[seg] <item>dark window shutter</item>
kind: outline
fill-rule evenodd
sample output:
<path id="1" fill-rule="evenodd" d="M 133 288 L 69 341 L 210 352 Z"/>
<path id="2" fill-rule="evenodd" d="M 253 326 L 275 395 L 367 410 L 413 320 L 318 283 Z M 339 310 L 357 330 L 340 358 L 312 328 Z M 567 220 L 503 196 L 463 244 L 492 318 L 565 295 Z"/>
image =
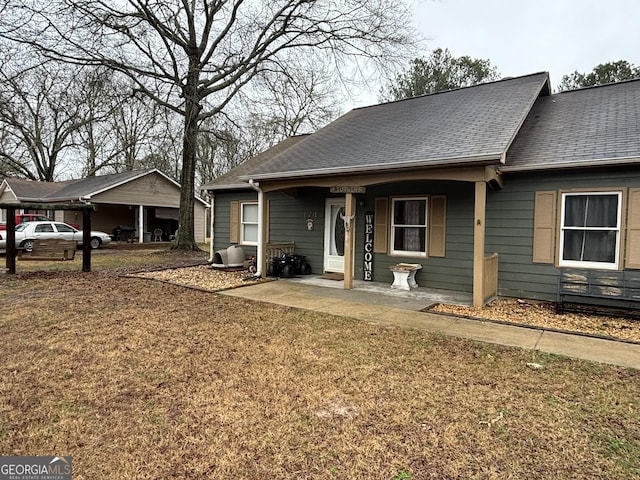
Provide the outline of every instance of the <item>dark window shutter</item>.
<path id="1" fill-rule="evenodd" d="M 640 188 L 629 188 L 628 203 L 627 230 L 626 247 L 626 255 L 625 268 L 640 268 Z"/>
<path id="2" fill-rule="evenodd" d="M 374 253 L 388 253 L 388 226 L 389 222 L 388 205 L 388 197 L 379 197 L 375 199 L 374 226 Z"/>
<path id="3" fill-rule="evenodd" d="M 556 227 L 556 201 L 557 195 L 555 191 L 540 191 L 535 193 L 534 229 L 533 240 L 533 262 L 538 263 L 548 263 L 553 264 L 555 259 Z"/>
<path id="4" fill-rule="evenodd" d="M 239 201 L 231 201 L 230 204 L 230 222 L 229 243 L 239 243 L 239 228 L 240 222 Z"/>
<path id="5" fill-rule="evenodd" d="M 442 195 L 434 195 L 430 197 L 430 221 L 428 226 L 429 230 L 429 241 L 428 252 L 429 256 L 440 257 L 445 257 L 446 229 L 446 196 Z"/>

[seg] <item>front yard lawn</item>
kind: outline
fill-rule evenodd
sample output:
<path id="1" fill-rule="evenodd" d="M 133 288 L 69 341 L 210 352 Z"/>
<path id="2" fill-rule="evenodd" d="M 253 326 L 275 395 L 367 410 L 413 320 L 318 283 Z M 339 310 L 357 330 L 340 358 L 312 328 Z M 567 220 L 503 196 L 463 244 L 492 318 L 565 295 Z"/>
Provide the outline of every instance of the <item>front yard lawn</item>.
<path id="1" fill-rule="evenodd" d="M 262 303 L 251 302 L 138 278 L 124 278 L 99 266 L 94 273 L 62 272 L 19 276 L 16 280 L 0 275 L 0 454 L 5 455 L 73 455 L 74 479 L 209 478 L 260 479 L 507 479 L 553 478 L 630 479 L 640 476 L 640 372 L 511 348 L 478 343 Z"/>

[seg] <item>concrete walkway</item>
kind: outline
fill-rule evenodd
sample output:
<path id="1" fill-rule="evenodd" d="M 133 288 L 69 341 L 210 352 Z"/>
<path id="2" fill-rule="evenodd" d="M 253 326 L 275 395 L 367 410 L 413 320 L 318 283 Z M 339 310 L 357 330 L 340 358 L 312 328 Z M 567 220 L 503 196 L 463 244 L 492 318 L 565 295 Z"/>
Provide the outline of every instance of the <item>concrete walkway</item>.
<path id="1" fill-rule="evenodd" d="M 349 291 L 300 283 L 279 280 L 234 289 L 221 293 L 231 296 L 355 318 L 370 322 L 394 325 L 485 342 L 518 347 L 626 367 L 640 369 L 640 345 L 579 335 L 502 324 L 420 311 L 420 304 L 413 302 L 404 302 L 397 297 L 353 290 Z"/>

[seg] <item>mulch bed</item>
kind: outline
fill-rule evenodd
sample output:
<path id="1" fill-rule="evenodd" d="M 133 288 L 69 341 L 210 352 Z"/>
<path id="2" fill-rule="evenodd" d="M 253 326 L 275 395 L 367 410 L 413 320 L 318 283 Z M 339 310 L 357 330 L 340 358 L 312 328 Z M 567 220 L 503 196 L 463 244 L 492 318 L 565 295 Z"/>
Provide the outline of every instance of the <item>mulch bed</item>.
<path id="1" fill-rule="evenodd" d="M 432 311 L 437 312 L 506 322 L 550 329 L 583 333 L 587 334 L 620 339 L 636 342 L 640 342 L 640 321 L 624 317 L 594 314 L 587 312 L 568 312 L 556 315 L 554 303 L 508 298 L 500 298 L 483 307 L 467 307 L 441 304 L 433 307 Z"/>

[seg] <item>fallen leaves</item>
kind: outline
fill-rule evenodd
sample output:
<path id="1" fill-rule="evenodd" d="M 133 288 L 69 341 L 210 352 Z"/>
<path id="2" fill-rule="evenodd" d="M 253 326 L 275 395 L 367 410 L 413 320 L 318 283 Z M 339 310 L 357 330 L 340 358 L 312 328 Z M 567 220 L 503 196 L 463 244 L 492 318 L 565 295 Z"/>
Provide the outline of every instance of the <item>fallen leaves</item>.
<path id="1" fill-rule="evenodd" d="M 144 278 L 158 280 L 174 284 L 213 292 L 223 290 L 234 288 L 241 286 L 263 282 L 265 278 L 254 278 L 247 270 L 239 271 L 234 271 L 216 270 L 207 265 L 192 266 L 194 267 L 176 268 L 156 271 L 142 272 L 130 275 L 137 278 Z"/>
<path id="2" fill-rule="evenodd" d="M 481 308 L 440 304 L 434 307 L 432 311 L 479 318 L 502 321 L 545 328 L 585 333 L 640 342 L 640 322 L 632 319 L 583 313 L 570 313 L 556 314 L 554 304 L 547 302 L 539 302 L 527 300 L 504 298 L 500 298 Z"/>

